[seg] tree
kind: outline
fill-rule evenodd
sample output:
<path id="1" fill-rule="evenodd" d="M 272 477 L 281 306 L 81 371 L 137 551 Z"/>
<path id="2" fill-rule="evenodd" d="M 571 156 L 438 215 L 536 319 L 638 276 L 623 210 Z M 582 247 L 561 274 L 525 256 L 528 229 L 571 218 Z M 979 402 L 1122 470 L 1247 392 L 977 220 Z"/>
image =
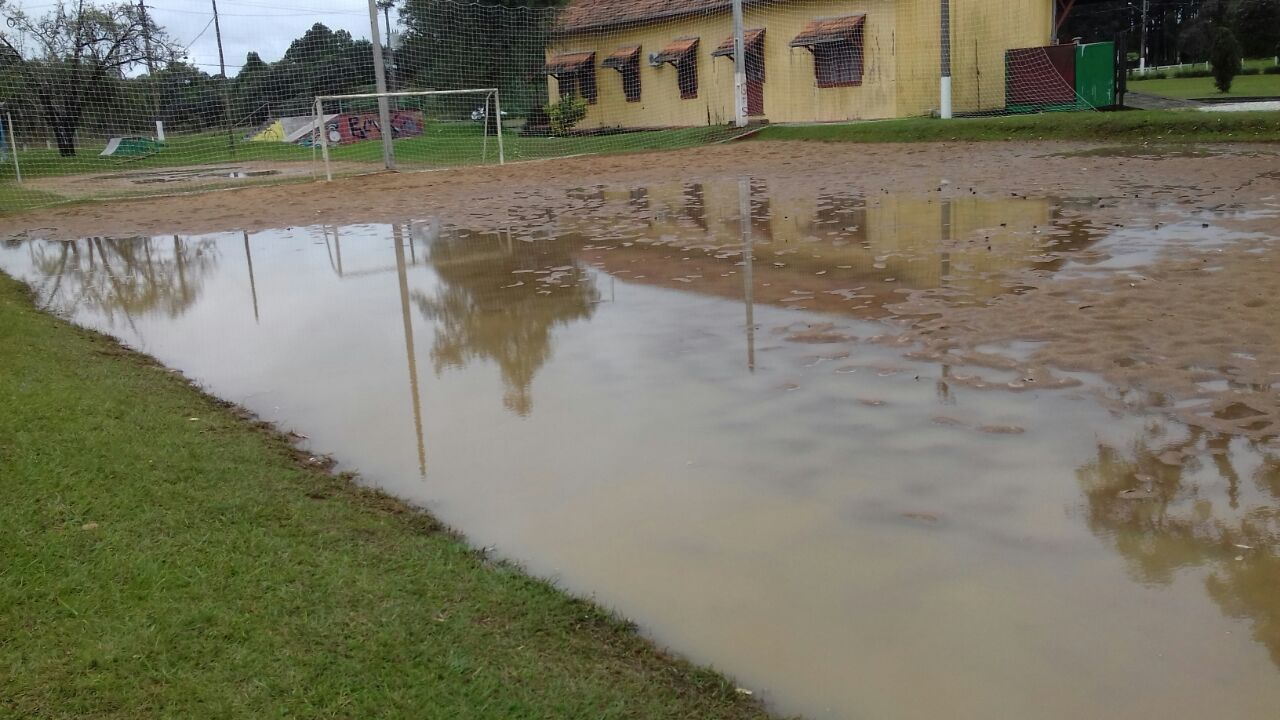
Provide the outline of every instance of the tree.
<path id="1" fill-rule="evenodd" d="M 1229 92 L 1235 77 L 1241 69 L 1241 48 L 1233 32 L 1227 27 L 1223 26 L 1216 31 L 1211 55 L 1215 84 L 1219 91 L 1223 93 Z"/>
<path id="2" fill-rule="evenodd" d="M 108 100 L 101 94 L 111 81 L 121 79 L 127 70 L 141 64 L 153 65 L 177 57 L 178 50 L 139 5 L 125 2 L 99 6 L 78 0 L 73 5 L 59 1 L 52 10 L 37 19 L 10 5 L 8 0 L 0 0 L 0 9 L 7 17 L 8 30 L 0 31 L 0 41 L 12 55 L 18 57 L 26 92 L 32 95 L 47 125 L 53 132 L 60 156 L 68 157 L 76 154 L 76 133 L 85 117 L 87 106 Z M 29 41 L 34 46 L 32 53 L 23 52 Z"/>
<path id="3" fill-rule="evenodd" d="M 1235 15 L 1235 25 L 1244 57 L 1261 57 L 1270 56 L 1280 53 L 1280 0 L 1240 0 Z"/>

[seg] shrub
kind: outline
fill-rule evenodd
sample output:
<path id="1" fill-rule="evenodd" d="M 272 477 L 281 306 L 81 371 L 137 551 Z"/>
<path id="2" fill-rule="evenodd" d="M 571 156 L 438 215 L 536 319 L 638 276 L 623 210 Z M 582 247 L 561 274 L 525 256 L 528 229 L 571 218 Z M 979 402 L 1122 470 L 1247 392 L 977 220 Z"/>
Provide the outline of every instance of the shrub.
<path id="1" fill-rule="evenodd" d="M 1213 77 L 1213 71 L 1206 69 L 1187 69 L 1174 72 L 1174 78 L 1198 78 Z"/>
<path id="2" fill-rule="evenodd" d="M 1211 53 L 1211 63 L 1213 67 L 1215 84 L 1221 93 L 1229 92 L 1235 76 L 1239 73 L 1242 63 L 1241 45 L 1228 27 L 1219 27 L 1216 32 Z"/>
<path id="3" fill-rule="evenodd" d="M 585 99 L 573 96 L 563 98 L 558 102 L 548 106 L 547 111 L 550 121 L 551 129 L 554 135 L 561 136 L 569 134 L 575 125 L 585 117 L 587 112 L 587 103 Z"/>
<path id="4" fill-rule="evenodd" d="M 1276 65 L 1267 67 L 1262 70 L 1263 74 L 1270 75 L 1280 75 L 1280 65 Z"/>
<path id="5" fill-rule="evenodd" d="M 1238 74 L 1242 76 L 1255 75 L 1260 75 L 1263 69 L 1256 67 L 1242 67 Z"/>

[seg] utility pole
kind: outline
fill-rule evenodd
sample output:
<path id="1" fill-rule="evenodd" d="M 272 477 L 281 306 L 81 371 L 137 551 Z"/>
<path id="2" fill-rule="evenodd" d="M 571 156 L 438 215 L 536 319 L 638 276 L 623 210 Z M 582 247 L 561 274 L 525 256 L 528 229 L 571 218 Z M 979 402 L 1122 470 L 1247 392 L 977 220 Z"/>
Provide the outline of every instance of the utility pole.
<path id="1" fill-rule="evenodd" d="M 747 126 L 746 66 L 744 32 L 743 4 L 742 0 L 733 0 L 732 7 L 734 54 L 734 62 L 735 66 L 734 81 L 735 126 L 741 128 Z"/>
<path id="2" fill-rule="evenodd" d="M 385 71 L 378 19 L 378 10 L 375 0 L 368 0 L 368 6 L 375 76 L 376 91 L 379 95 L 378 100 L 380 130 L 383 145 L 384 167 L 389 170 L 395 170 L 395 164 L 389 102 L 385 94 L 387 90 Z"/>
<path id="3" fill-rule="evenodd" d="M 157 80 L 155 76 L 155 68 L 147 10 L 144 0 L 138 0 L 142 35 L 143 35 L 146 64 L 148 71 L 148 79 L 151 86 L 151 95 L 153 118 L 156 125 L 157 137 L 158 142 L 164 142 L 163 124 L 159 117 L 159 105 Z"/>
<path id="4" fill-rule="evenodd" d="M 951 64 L 951 33 L 950 0 L 940 0 L 940 43 L 941 47 L 940 66 L 940 105 L 939 114 L 942 119 L 952 119 L 952 87 Z"/>
<path id="5" fill-rule="evenodd" d="M 235 155 L 235 146 L 231 121 L 229 94 L 229 81 L 226 74 L 226 70 L 219 18 L 216 0 L 211 0 L 216 41 L 218 49 L 220 69 L 220 76 L 222 80 L 224 120 L 227 134 L 228 150 L 231 155 Z"/>
<path id="6" fill-rule="evenodd" d="M 388 66 L 389 76 L 389 89 L 394 92 L 398 89 L 397 77 L 396 76 L 397 71 L 392 40 L 389 17 L 389 11 L 394 5 L 394 0 L 377 0 L 377 7 L 383 11 L 386 37 L 386 61 Z"/>
<path id="7" fill-rule="evenodd" d="M 1139 71 L 1145 73 L 1147 58 L 1147 45 L 1149 0 L 1143 0 L 1141 13 L 1140 46 Z"/>

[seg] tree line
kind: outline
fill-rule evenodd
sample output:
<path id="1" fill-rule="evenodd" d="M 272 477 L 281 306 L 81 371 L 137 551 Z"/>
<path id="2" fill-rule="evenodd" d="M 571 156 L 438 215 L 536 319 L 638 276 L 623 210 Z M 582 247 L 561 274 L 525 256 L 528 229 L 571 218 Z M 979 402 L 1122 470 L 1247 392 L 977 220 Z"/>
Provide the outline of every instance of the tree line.
<path id="1" fill-rule="evenodd" d="M 1148 0 L 1145 21 L 1147 56 L 1147 65 L 1170 65 L 1209 61 L 1220 30 L 1227 29 L 1236 38 L 1245 57 L 1269 57 L 1280 55 L 1280 0 Z M 1124 38 L 1135 62 L 1142 43 L 1144 17 L 1142 0 L 1109 0 L 1104 2 L 1076 5 L 1058 33 L 1065 42 L 1078 36 L 1088 42 Z"/>
<path id="2" fill-rule="evenodd" d="M 233 78 L 209 73 L 186 59 L 184 49 L 137 4 L 125 1 L 61 0 L 43 15 L 30 15 L 10 0 L 0 0 L 6 27 L 0 27 L 0 103 L 12 114 L 18 135 L 26 143 L 49 142 L 64 156 L 75 156 L 80 138 L 154 134 L 156 121 L 163 121 L 166 132 L 201 132 L 232 127 L 244 130 L 283 116 L 311 114 L 315 96 L 374 92 L 375 88 L 372 42 L 317 23 L 292 42 L 281 59 L 266 63 L 257 52 L 250 52 Z M 398 46 L 383 52 L 396 89 L 453 89 L 498 87 L 503 93 L 504 107 L 519 113 L 546 102 L 545 81 L 540 72 L 555 9 L 563 0 L 399 0 Z"/>

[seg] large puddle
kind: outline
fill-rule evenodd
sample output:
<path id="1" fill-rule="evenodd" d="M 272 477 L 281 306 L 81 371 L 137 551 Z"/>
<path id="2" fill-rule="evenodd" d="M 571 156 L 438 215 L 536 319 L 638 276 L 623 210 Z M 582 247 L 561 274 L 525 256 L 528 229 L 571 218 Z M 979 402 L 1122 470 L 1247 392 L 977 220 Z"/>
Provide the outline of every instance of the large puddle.
<path id="1" fill-rule="evenodd" d="M 1273 717 L 1280 704 L 1280 463 L 1266 446 L 1188 428 L 1160 415 L 1125 413 L 1098 401 L 1102 381 L 1061 372 L 1053 389 L 1011 371 L 918 361 L 891 337 L 903 326 L 893 307 L 911 297 L 975 306 L 1027 289 L 1026 278 L 1127 268 L 1126 247 L 1147 259 L 1153 246 L 1122 242 L 1089 221 L 1089 205 L 1030 199 L 795 196 L 757 182 L 575 191 L 576 209 L 505 228 L 467 229 L 429 218 L 411 224 L 297 228 L 250 234 L 9 242 L 0 249 L 0 267 L 32 283 L 46 306 L 154 355 L 222 396 L 302 434 L 372 484 L 426 506 L 470 539 L 631 617 L 662 644 L 731 673 L 781 710 L 819 718 Z M 999 348 L 1014 359 L 1028 347 Z"/>

